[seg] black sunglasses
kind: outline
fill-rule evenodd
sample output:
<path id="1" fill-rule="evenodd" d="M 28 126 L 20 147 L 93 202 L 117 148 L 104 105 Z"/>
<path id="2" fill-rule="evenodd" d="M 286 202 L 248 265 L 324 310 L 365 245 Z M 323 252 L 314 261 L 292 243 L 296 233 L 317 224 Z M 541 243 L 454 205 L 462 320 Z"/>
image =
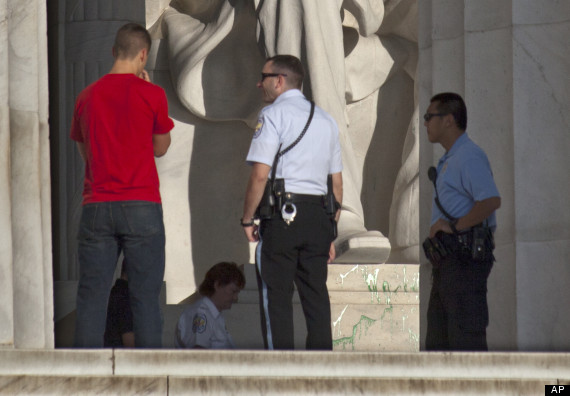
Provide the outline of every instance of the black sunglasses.
<path id="1" fill-rule="evenodd" d="M 270 77 L 284 76 L 285 78 L 287 75 L 288 74 L 280 73 L 261 73 L 261 81 L 264 81 L 265 78 Z"/>
<path id="2" fill-rule="evenodd" d="M 432 118 L 436 116 L 443 116 L 448 115 L 445 113 L 427 113 L 423 115 L 423 119 L 427 122 L 429 122 L 431 119 Z"/>

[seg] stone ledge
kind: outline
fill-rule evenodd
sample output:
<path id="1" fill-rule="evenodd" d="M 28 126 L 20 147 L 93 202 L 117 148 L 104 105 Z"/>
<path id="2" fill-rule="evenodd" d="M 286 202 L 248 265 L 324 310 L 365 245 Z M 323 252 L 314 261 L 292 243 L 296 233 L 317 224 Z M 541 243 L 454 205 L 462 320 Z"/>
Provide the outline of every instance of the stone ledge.
<path id="1" fill-rule="evenodd" d="M 197 395 L 228 394 L 240 395 L 263 394 L 296 395 L 326 394 L 349 395 L 359 394 L 424 395 L 460 394 L 477 395 L 540 395 L 548 383 L 570 385 L 570 353 L 426 353 L 362 353 L 281 351 L 131 350 L 0 350 L 0 394 L 85 394 L 132 394 Z"/>
<path id="2" fill-rule="evenodd" d="M 536 379 L 443 379 L 365 378 L 306 378 L 254 377 L 126 377 L 122 376 L 104 377 L 73 377 L 65 378 L 54 376 L 0 376 L 0 394 L 53 395 L 65 394 L 82 395 L 92 395 L 111 394 L 124 395 L 145 394 L 174 396 L 179 395 L 250 395 L 254 394 L 271 395 L 356 395 L 376 395 L 380 394 L 401 395 L 517 395 L 541 395 L 545 384 L 570 384 L 570 381 L 558 382 L 554 378 Z"/>
<path id="3" fill-rule="evenodd" d="M 408 353 L 337 352 L 289 351 L 212 351 L 156 350 L 151 352 L 140 350 L 115 350 L 115 375 L 170 375 L 186 377 L 190 372 L 194 376 L 281 377 L 310 378 L 314 377 L 395 378 L 457 378 L 494 378 L 498 379 L 521 378 L 529 379 L 570 378 L 570 353 L 490 353 L 430 352 Z"/>
<path id="4" fill-rule="evenodd" d="M 81 375 L 98 376 L 106 376 L 114 374 L 114 354 L 112 349 L 88 350 L 32 350 L 10 349 L 8 350 L 0 350 L 0 375 L 23 376 L 27 375 L 44 376 L 77 376 Z"/>
<path id="5" fill-rule="evenodd" d="M 132 395 L 136 394 L 159 395 L 171 395 L 168 390 L 168 377 L 129 377 L 107 376 L 71 376 L 67 377 L 57 376 L 8 376 L 2 375 L 0 378 L 0 394 L 5 395 L 115 395 Z"/>
<path id="6" fill-rule="evenodd" d="M 21 376 L 27 375 L 40 376 L 159 376 L 170 375 L 186 377 L 190 372 L 194 376 L 244 376 L 273 377 L 277 376 L 294 377 L 339 377 L 416 378 L 525 378 L 529 379 L 552 378 L 570 378 L 570 353 L 522 353 L 490 352 L 484 353 L 442 352 L 394 353 L 360 352 L 271 351 L 237 350 L 114 350 L 110 349 L 90 350 L 69 349 L 47 350 L 11 350 L 0 350 L 0 375 Z"/>

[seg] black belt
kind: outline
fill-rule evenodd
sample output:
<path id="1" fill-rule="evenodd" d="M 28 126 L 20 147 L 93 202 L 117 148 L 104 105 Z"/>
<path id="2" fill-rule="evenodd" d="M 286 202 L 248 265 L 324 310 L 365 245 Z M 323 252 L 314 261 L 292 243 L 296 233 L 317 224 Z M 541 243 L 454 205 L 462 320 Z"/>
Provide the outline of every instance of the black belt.
<path id="1" fill-rule="evenodd" d="M 300 202 L 315 203 L 323 205 L 324 203 L 324 195 L 313 195 L 303 194 L 287 193 L 287 192 L 283 194 L 283 202 L 287 202 L 298 203 Z"/>
<path id="2" fill-rule="evenodd" d="M 462 244 L 466 246 L 471 246 L 473 239 L 473 233 L 471 229 L 464 231 L 457 234 L 449 234 L 442 232 L 438 235 L 439 240 L 447 247 L 452 246 L 457 246 L 458 244 Z"/>

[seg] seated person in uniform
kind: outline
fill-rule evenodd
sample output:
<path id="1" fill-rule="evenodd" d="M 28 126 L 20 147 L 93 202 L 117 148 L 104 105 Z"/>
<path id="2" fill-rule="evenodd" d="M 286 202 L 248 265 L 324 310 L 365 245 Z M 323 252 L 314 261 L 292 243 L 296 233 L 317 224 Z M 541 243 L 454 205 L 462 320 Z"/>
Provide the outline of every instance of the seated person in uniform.
<path id="1" fill-rule="evenodd" d="M 183 312 L 178 321 L 175 333 L 175 344 L 177 348 L 231 349 L 235 347 L 231 337 L 227 330 L 221 311 L 231 308 L 232 304 L 237 301 L 238 295 L 245 285 L 245 277 L 236 264 L 227 262 L 220 262 L 208 270 L 203 281 L 199 287 L 199 292 L 202 297 Z"/>
<path id="2" fill-rule="evenodd" d="M 115 284 L 111 290 L 108 305 L 107 312 L 106 327 L 104 335 L 104 347 L 121 348 L 121 347 L 130 348 L 135 348 L 133 325 L 133 317 L 130 303 L 127 272 L 127 262 L 123 259 L 120 278 L 117 279 Z"/>

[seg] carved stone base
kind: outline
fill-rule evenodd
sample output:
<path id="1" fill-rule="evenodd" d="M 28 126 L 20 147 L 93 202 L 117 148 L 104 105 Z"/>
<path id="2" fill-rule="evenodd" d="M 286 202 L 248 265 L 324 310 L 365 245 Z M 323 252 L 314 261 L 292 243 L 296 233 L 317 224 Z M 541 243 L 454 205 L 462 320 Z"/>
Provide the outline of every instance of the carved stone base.
<path id="1" fill-rule="evenodd" d="M 393 351 L 406 352 L 419 350 L 419 264 L 387 264 L 365 265 L 329 265 L 327 283 L 331 303 L 333 342 L 333 349 L 341 351 Z M 227 326 L 238 348 L 243 349 L 264 349 L 260 327 L 258 295 L 254 265 L 246 265 L 244 269 L 247 281 L 246 288 L 239 294 L 239 302 L 233 305 L 230 311 L 224 311 Z M 173 347 L 175 324 L 186 304 L 180 305 L 167 305 L 165 309 L 164 346 L 168 348 Z M 295 337 L 295 349 L 304 349 L 306 334 L 305 322 L 299 298 L 295 291 L 293 300 Z"/>
<path id="2" fill-rule="evenodd" d="M 336 264 L 365 263 L 377 264 L 386 262 L 390 254 L 391 246 L 389 241 L 380 231 L 366 231 L 353 234 L 340 235 L 335 242 L 335 247 L 337 256 L 334 262 Z"/>
<path id="3" fill-rule="evenodd" d="M 327 284 L 331 303 L 333 338 L 333 346 L 334 350 L 383 351 L 394 351 L 407 352 L 419 350 L 419 264 L 382 264 L 380 265 L 330 265 Z"/>

